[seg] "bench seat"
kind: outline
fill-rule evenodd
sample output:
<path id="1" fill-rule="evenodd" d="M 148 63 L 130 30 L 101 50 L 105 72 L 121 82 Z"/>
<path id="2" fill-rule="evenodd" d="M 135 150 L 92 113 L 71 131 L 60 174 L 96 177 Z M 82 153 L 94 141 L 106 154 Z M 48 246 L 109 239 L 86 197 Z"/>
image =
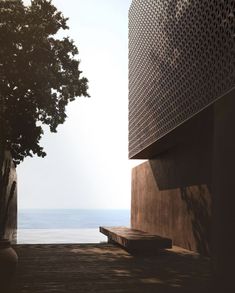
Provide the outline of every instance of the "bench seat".
<path id="1" fill-rule="evenodd" d="M 100 232 L 107 236 L 109 242 L 114 242 L 120 245 L 125 249 L 130 252 L 142 253 L 149 253 L 156 252 L 161 249 L 172 248 L 172 240 L 168 238 L 163 237 L 156 235 L 150 234 L 146 232 L 125 227 L 100 227 Z"/>

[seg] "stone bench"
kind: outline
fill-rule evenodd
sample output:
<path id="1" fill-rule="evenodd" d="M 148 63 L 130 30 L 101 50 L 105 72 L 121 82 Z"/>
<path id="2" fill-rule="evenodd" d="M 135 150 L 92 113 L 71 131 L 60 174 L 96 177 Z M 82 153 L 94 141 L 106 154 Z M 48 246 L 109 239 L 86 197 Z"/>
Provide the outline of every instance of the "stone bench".
<path id="1" fill-rule="evenodd" d="M 116 243 L 123 247 L 126 251 L 133 253 L 152 253 L 157 252 L 162 249 L 172 248 L 172 240 L 167 238 L 162 237 L 157 235 L 150 234 L 142 231 L 129 228 L 125 227 L 100 227 L 100 232 L 108 237 L 108 241 L 112 243 Z"/>

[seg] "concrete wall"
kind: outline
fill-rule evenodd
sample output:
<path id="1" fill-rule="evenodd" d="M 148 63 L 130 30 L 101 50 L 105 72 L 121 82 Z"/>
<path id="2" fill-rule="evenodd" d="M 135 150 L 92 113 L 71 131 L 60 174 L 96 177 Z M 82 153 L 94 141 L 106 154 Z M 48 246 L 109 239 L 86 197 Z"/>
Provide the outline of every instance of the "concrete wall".
<path id="1" fill-rule="evenodd" d="M 0 178 L 1 179 L 4 186 L 3 187 L 5 190 L 5 197 L 0 199 L 0 212 L 3 211 L 2 207 L 4 207 L 4 210 L 8 209 L 7 217 L 5 233 L 4 237 L 12 241 L 13 243 L 16 242 L 17 220 L 17 185 L 16 187 L 17 179 L 16 170 L 10 154 L 9 152 L 5 152 L 2 164 L 2 168 L 1 172 L 2 176 Z"/>
<path id="2" fill-rule="evenodd" d="M 215 276 L 215 286 L 216 292 L 235 292 L 234 271 L 234 255 L 235 239 L 234 235 L 235 227 L 235 215 L 234 211 L 235 203 L 235 191 L 234 187 L 235 169 L 235 117 L 234 113 L 235 107 L 235 89 L 234 92 L 217 102 L 214 107 L 214 139 L 213 143 L 214 147 L 213 152 L 213 175 L 212 180 L 213 201 L 212 244 L 213 242 L 212 251 L 213 261 Z"/>
<path id="3" fill-rule="evenodd" d="M 187 186 L 180 186 L 173 188 L 168 187 L 162 188 L 161 184 L 161 180 L 158 180 L 158 171 L 157 173 L 158 160 L 146 162 L 134 168 L 132 172 L 132 196 L 131 219 L 131 226 L 133 228 L 163 236 L 173 239 L 173 244 L 208 255 L 211 251 L 211 191 L 208 184 L 202 184 Z M 172 163 L 172 166 L 177 173 L 177 166 Z"/>
<path id="4" fill-rule="evenodd" d="M 132 192 L 131 223 L 132 227 L 141 230 L 172 238 L 173 244 L 208 255 L 211 253 L 211 242 L 212 200 L 212 171 L 213 149 L 213 140 L 214 126 L 213 121 L 214 109 L 213 106 L 204 111 L 177 130 L 177 136 L 172 136 L 171 143 L 164 144 L 167 148 L 162 147 L 162 150 L 156 157 L 134 168 L 132 172 Z"/>
<path id="5" fill-rule="evenodd" d="M 235 91 L 229 93 L 198 115 L 199 119 L 193 119 L 187 130 L 178 132 L 178 139 L 176 144 L 167 144 L 168 148 L 161 152 L 155 158 L 135 167 L 132 172 L 132 188 L 131 227 L 172 238 L 173 244 L 211 256 L 213 268 L 215 292 L 229 291 L 235 291 L 235 284 L 233 280 L 234 270 L 234 261 L 233 252 L 235 244 L 234 230 L 235 218 L 234 208 L 235 204 L 234 187 L 235 167 Z"/>

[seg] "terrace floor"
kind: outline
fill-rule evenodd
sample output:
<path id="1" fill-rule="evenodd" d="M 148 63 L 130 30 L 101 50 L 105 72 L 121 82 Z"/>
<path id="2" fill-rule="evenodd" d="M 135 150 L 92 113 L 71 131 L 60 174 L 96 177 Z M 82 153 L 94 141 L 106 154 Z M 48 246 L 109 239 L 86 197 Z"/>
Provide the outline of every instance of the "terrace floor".
<path id="1" fill-rule="evenodd" d="M 19 257 L 19 262 L 17 272 L 13 284 L 13 293 L 48 293 L 52 292 L 59 293 L 88 293 L 92 292 L 99 293 L 113 292 L 144 293 L 150 292 L 152 293 L 185 292 L 189 293 L 194 292 L 210 292 L 211 275 L 209 259 L 203 257 L 183 249 L 176 247 L 169 249 L 154 256 L 134 256 L 130 255 L 122 249 L 111 244 L 102 243 L 100 244 L 72 244 L 30 245 L 16 245 L 15 248 Z"/>

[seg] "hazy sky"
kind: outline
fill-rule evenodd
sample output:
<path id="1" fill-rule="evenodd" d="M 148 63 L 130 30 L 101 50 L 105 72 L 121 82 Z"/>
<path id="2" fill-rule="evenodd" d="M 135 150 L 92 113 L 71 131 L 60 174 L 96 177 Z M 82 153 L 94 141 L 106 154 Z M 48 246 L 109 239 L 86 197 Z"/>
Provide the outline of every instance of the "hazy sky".
<path id="1" fill-rule="evenodd" d="M 67 109 L 68 118 L 64 125 L 59 126 L 57 134 L 45 133 L 42 143 L 48 156 L 43 159 L 35 157 L 27 159 L 17 168 L 18 176 L 18 208 L 129 208 L 131 191 L 131 166 L 137 163 L 128 161 L 128 15 L 128 11 L 131 0 L 53 0 L 54 5 L 69 19 L 70 30 L 66 32 L 75 42 L 79 50 L 79 57 L 81 61 L 80 68 L 89 80 L 89 91 L 91 98 L 78 98 L 77 101 L 71 103 Z"/>

